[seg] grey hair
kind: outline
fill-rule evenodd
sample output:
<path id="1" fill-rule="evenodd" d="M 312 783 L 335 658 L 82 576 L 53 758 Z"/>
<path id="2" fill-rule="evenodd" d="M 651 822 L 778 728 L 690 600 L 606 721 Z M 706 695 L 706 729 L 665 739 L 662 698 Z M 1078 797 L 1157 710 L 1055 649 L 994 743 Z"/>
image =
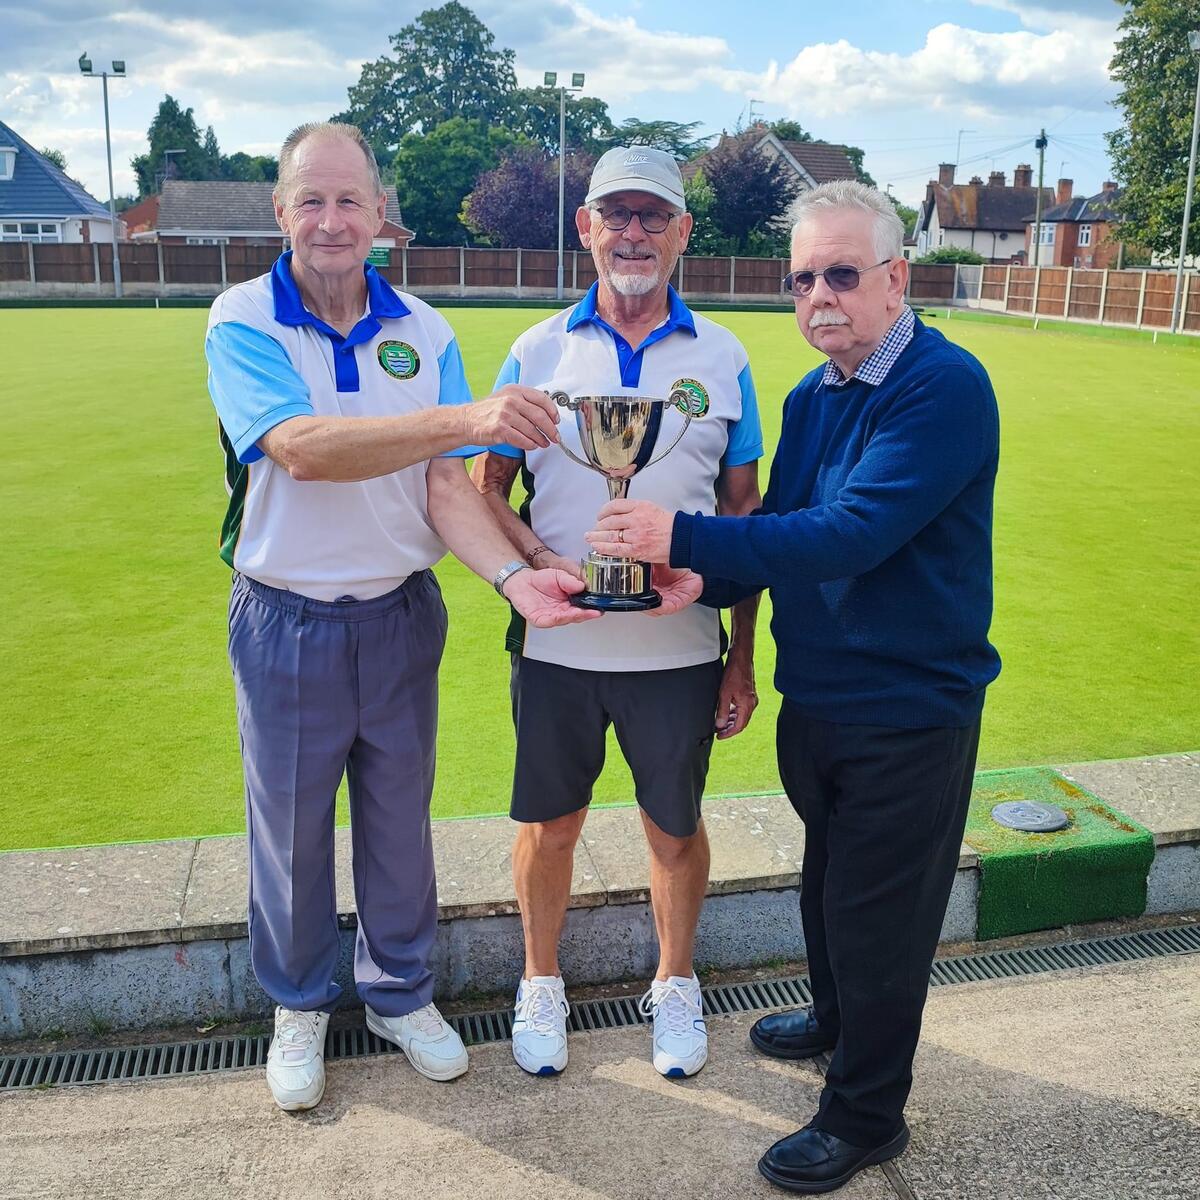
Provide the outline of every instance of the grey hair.
<path id="1" fill-rule="evenodd" d="M 861 182 L 852 180 L 837 180 L 822 184 L 800 195 L 793 207 L 795 222 L 792 231 L 793 241 L 802 226 L 822 213 L 840 211 L 860 211 L 873 216 L 873 236 L 876 259 L 882 260 L 901 257 L 903 252 L 904 226 L 891 200 L 882 192 Z"/>
<path id="2" fill-rule="evenodd" d="M 302 124 L 289 133 L 283 143 L 280 153 L 277 180 L 272 194 L 279 198 L 291 184 L 295 169 L 295 157 L 301 145 L 310 138 L 339 139 L 349 142 L 359 147 L 363 153 L 369 173 L 371 186 L 376 194 L 384 192 L 379 168 L 373 151 L 360 129 L 352 124 L 332 121 L 320 121 Z"/>

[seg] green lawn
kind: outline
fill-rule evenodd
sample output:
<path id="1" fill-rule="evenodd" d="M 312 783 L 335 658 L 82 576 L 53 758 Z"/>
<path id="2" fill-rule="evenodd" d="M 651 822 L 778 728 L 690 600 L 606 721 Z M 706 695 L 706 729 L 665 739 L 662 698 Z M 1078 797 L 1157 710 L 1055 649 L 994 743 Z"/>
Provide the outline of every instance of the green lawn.
<path id="1" fill-rule="evenodd" d="M 232 693 L 224 651 L 224 609 L 229 575 L 215 553 L 224 499 L 215 423 L 204 386 L 203 310 L 78 310 L 0 310 L 0 427 L 5 467 L 0 483 L 0 564 L 7 602 L 0 643 L 6 678 L 0 705 L 0 849 L 234 832 L 244 825 Z M 1003 445 L 996 518 L 997 606 L 993 635 L 1006 663 L 987 705 L 981 766 L 1003 766 L 1194 749 L 1198 742 L 1196 680 L 1200 670 L 1196 533 L 1200 511 L 1200 345 L 1148 344 L 945 319 L 935 324 L 979 356 L 992 373 L 1002 409 Z M 506 808 L 512 747 L 502 635 L 507 614 L 486 585 L 449 561 L 439 569 L 452 617 L 444 670 L 437 815 L 492 813 Z M 751 352 L 770 447 L 785 392 L 816 360 L 787 315 L 721 314 Z M 714 751 L 711 794 L 774 789 L 772 643 L 763 636 L 758 657 L 763 704 L 749 732 Z M 476 390 L 485 390 L 514 335 L 541 316 L 538 311 L 450 309 Z M 628 772 L 614 753 L 596 794 L 605 802 L 629 799 Z"/>

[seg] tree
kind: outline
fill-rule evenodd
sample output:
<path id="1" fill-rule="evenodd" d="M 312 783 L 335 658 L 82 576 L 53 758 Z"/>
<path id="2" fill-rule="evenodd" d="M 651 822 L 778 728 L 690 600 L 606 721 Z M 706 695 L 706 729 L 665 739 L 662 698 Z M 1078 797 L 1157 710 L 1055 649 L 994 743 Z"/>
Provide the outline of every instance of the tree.
<path id="1" fill-rule="evenodd" d="M 621 123 L 614 132 L 613 145 L 644 145 L 670 153 L 678 160 L 687 160 L 707 149 L 709 138 L 695 138 L 695 132 L 701 125 L 700 121 L 683 123 L 666 120 L 643 121 L 636 118 L 629 118 Z"/>
<path id="2" fill-rule="evenodd" d="M 770 123 L 768 127 L 781 140 L 799 142 L 810 142 L 814 140 L 812 135 L 804 130 L 797 121 L 781 119 Z"/>
<path id="3" fill-rule="evenodd" d="M 844 147 L 847 157 L 855 168 L 857 180 L 871 187 L 878 187 L 877 183 L 869 173 L 863 167 L 864 152 L 861 148 L 850 146 Z"/>
<path id="4" fill-rule="evenodd" d="M 203 162 L 202 166 L 203 174 L 198 178 L 213 180 L 223 179 L 223 157 L 213 128 L 210 124 L 205 131 L 202 146 Z"/>
<path id="5" fill-rule="evenodd" d="M 502 152 L 514 144 L 514 137 L 508 130 L 476 120 L 455 117 L 434 127 L 428 134 L 409 133 L 401 141 L 394 160 L 395 180 L 400 207 L 406 224 L 413 229 L 417 243 L 436 245 L 462 245 L 468 238 L 468 231 L 461 218 L 463 200 L 475 185 L 481 174 L 497 166 Z"/>
<path id="6" fill-rule="evenodd" d="M 272 156 L 262 155 L 250 155 L 240 151 L 221 158 L 220 178 L 228 180 L 255 182 L 276 182 L 278 175 L 278 160 Z"/>
<path id="7" fill-rule="evenodd" d="M 358 125 L 384 165 L 388 164 L 405 133 L 428 130 L 456 116 L 500 124 L 509 94 L 516 88 L 513 50 L 494 48 L 494 35 L 470 10 L 456 0 L 450 0 L 443 7 L 425 10 L 411 23 L 389 37 L 394 53 L 363 65 L 358 83 L 349 88 L 349 108 L 334 119 Z"/>
<path id="8" fill-rule="evenodd" d="M 965 247 L 947 246 L 940 246 L 914 261 L 921 264 L 952 264 L 979 265 L 988 262 L 985 258 L 977 252 Z"/>
<path id="9" fill-rule="evenodd" d="M 67 164 L 65 154 L 60 150 L 44 147 L 40 151 L 41 156 L 51 162 L 61 171 L 65 173 L 67 169 Z"/>
<path id="10" fill-rule="evenodd" d="M 702 168 L 684 182 L 684 192 L 687 209 L 692 215 L 694 223 L 688 246 L 688 253 L 694 255 L 726 255 L 735 252 L 730 239 L 721 234 L 715 223 L 716 195 Z"/>
<path id="11" fill-rule="evenodd" d="M 147 132 L 149 147 L 148 153 L 136 156 L 131 163 L 137 177 L 139 199 L 158 191 L 165 169 L 164 150 L 179 150 L 183 152 L 171 155 L 170 175 L 175 178 L 190 179 L 207 179 L 207 158 L 201 143 L 201 136 L 191 108 L 183 109 L 177 100 L 168 94 L 160 103 Z"/>
<path id="12" fill-rule="evenodd" d="M 517 88 L 507 98 L 503 122 L 513 132 L 543 147 L 548 153 L 557 154 L 559 145 L 559 90 L 547 88 Z M 614 128 L 608 114 L 606 102 L 595 97 L 576 97 L 568 93 L 565 100 L 565 121 L 568 152 L 580 151 L 596 156 L 614 142 Z"/>
<path id="13" fill-rule="evenodd" d="M 1121 32 L 1110 67 L 1112 78 L 1122 86 L 1115 103 L 1124 115 L 1123 127 L 1106 135 L 1116 177 L 1124 186 L 1117 205 L 1125 218 L 1120 238 L 1173 257 L 1178 253 L 1184 208 L 1193 110 L 1198 63 L 1188 44 L 1188 31 L 1198 27 L 1194 5 L 1175 0 L 1138 0 L 1128 6 L 1118 27 Z M 1200 254 L 1200 206 L 1194 206 L 1187 244 L 1188 254 Z"/>
<path id="14" fill-rule="evenodd" d="M 905 205 L 889 192 L 884 192 L 886 196 L 892 203 L 904 226 L 906 236 L 914 234 L 918 211 Z"/>
<path id="15" fill-rule="evenodd" d="M 557 247 L 558 191 L 558 161 L 548 157 L 540 147 L 520 144 L 506 152 L 497 167 L 483 174 L 463 204 L 463 219 L 467 226 L 494 246 L 549 249 Z M 586 194 L 594 159 L 589 155 L 568 153 L 565 164 L 564 248 L 581 249 L 574 224 L 574 214 Z"/>
<path id="16" fill-rule="evenodd" d="M 726 137 L 703 159 L 703 171 L 713 192 L 712 222 L 718 236 L 729 240 L 731 254 L 774 253 L 786 236 L 787 212 L 799 189 L 799 182 L 781 159 L 768 156 L 757 149 L 755 136 Z"/>

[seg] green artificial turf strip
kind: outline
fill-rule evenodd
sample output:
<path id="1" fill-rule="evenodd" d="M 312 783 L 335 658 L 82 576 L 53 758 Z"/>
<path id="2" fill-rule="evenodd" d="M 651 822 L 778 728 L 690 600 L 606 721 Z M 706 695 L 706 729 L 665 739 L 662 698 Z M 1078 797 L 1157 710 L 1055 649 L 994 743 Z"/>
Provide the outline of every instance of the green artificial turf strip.
<path id="1" fill-rule="evenodd" d="M 215 546 L 225 503 L 215 420 L 204 386 L 203 310 L 82 310 L 0 311 L 0 437 L 6 456 L 0 498 L 5 524 L 0 560 L 8 601 L 0 642 L 6 677 L 0 701 L 0 849 L 232 832 L 243 827 L 242 796 L 224 631 L 228 577 Z M 1193 470 L 1200 441 L 1200 360 L 1192 348 L 1107 342 L 982 324 L 941 321 L 937 326 L 980 356 L 997 384 L 1003 423 L 1002 467 L 996 500 L 997 607 L 993 633 L 1006 667 L 988 696 L 981 763 L 998 766 L 1108 758 L 1195 748 L 1198 568 L 1191 546 L 1200 506 Z M 439 569 L 451 614 L 450 641 L 443 667 L 437 816 L 500 812 L 507 807 L 512 746 L 502 637 L 507 615 L 487 586 L 449 559 Z M 817 359 L 786 314 L 709 314 L 743 338 L 754 366 L 770 455 L 784 394 Z M 778 789 L 773 747 L 773 645 L 763 630 L 757 654 L 761 707 L 747 733 L 715 746 L 709 794 Z M 485 393 L 513 337 L 543 315 L 535 311 L 455 308 L 445 314 L 459 332 L 473 388 Z M 615 750 L 595 792 L 599 801 L 625 801 L 632 795 L 628 773 Z"/>
<path id="2" fill-rule="evenodd" d="M 965 840 L 980 856 L 980 882 L 977 911 L 977 938 L 985 940 L 1078 923 L 1142 915 L 1146 905 L 1147 876 L 1155 855 L 1152 833 L 1047 767 L 980 773 L 971 798 Z M 1072 823 L 1062 831 L 1031 833 L 1005 828 L 992 818 L 991 811 L 998 803 L 1025 800 L 1056 805 L 1065 812 Z"/>

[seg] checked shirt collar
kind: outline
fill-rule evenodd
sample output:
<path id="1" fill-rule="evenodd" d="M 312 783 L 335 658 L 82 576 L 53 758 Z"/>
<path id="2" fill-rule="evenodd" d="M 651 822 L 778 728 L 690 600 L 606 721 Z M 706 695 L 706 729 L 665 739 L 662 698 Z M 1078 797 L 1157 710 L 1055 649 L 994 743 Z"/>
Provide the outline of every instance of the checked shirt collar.
<path id="1" fill-rule="evenodd" d="M 855 379 L 873 386 L 881 384 L 913 337 L 915 325 L 915 315 L 907 303 L 876 349 L 862 361 L 851 377 L 845 376 L 839 367 L 831 360 L 826 363 L 822 377 L 822 383 L 827 386 L 840 387 Z"/>

